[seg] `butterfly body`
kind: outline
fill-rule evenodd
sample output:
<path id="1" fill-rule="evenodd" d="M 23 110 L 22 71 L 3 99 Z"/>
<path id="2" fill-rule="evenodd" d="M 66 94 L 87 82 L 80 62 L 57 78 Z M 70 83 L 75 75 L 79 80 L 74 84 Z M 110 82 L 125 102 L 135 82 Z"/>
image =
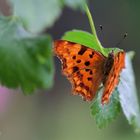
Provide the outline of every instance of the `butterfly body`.
<path id="1" fill-rule="evenodd" d="M 63 40 L 59 40 L 54 42 L 54 51 L 57 56 L 58 56 L 62 63 L 62 72 L 68 79 L 71 83 L 73 88 L 73 94 L 77 96 L 77 94 L 82 96 L 84 100 L 91 101 L 94 97 L 99 88 L 99 87 L 102 83 L 104 86 L 102 101 L 103 104 L 109 102 L 110 95 L 111 95 L 117 85 L 119 81 L 119 75 L 121 71 L 125 66 L 124 60 L 125 56 L 125 52 L 120 52 L 116 54 L 112 51 L 106 58 L 103 54 L 95 50 L 82 45 Z"/>
<path id="2" fill-rule="evenodd" d="M 114 62 L 114 56 L 115 58 L 114 52 L 110 52 L 112 53 L 109 53 L 108 57 L 107 57 L 104 65 L 104 69 L 103 74 L 104 76 L 102 80 L 104 85 L 105 83 L 107 78 L 110 72 Z"/>

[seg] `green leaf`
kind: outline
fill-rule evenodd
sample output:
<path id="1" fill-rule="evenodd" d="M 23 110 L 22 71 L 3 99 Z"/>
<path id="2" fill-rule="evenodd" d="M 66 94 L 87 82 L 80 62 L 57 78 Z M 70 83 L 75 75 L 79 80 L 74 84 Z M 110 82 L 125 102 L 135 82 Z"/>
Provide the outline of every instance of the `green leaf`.
<path id="1" fill-rule="evenodd" d="M 66 32 L 62 38 L 64 40 L 65 40 L 76 43 L 80 44 L 93 49 L 100 52 L 105 56 L 107 57 L 109 53 L 110 53 L 113 49 L 116 54 L 118 51 L 122 51 L 120 49 L 116 48 L 103 48 L 101 44 L 99 44 L 95 36 L 87 32 L 79 30 L 74 30 Z"/>
<path id="2" fill-rule="evenodd" d="M 109 103 L 104 105 L 101 104 L 102 93 L 103 89 L 102 89 L 98 92 L 97 96 L 93 102 L 92 106 L 91 107 L 92 115 L 94 116 L 96 123 L 99 128 L 103 128 L 105 127 L 111 122 L 115 119 L 120 112 L 120 106 L 119 99 L 119 95 L 117 90 L 114 91 L 112 95 Z"/>
<path id="3" fill-rule="evenodd" d="M 53 82 L 54 71 L 53 64 L 53 60 L 51 48 L 52 44 L 52 40 L 50 36 L 46 35 L 42 36 L 34 36 L 34 37 L 23 29 L 21 24 L 19 20 L 13 17 L 0 17 L 0 31 L 1 29 L 0 36 L 0 80 L 1 84 L 6 86 L 10 88 L 16 88 L 21 87 L 24 92 L 26 93 L 31 92 L 37 88 L 49 88 L 52 86 Z"/>
<path id="4" fill-rule="evenodd" d="M 122 109 L 130 125 L 131 124 L 135 128 L 136 132 L 140 132 L 140 111 L 138 101 L 136 86 L 135 80 L 135 76 L 133 71 L 132 62 L 132 58 L 134 53 L 133 52 L 131 53 L 127 53 L 126 56 L 126 67 L 122 72 L 120 78 L 120 82 L 118 86 L 118 90 L 120 94 L 119 93 L 120 99 L 120 101 Z"/>
<path id="5" fill-rule="evenodd" d="M 62 38 L 64 40 L 65 40 L 81 44 L 91 48 L 93 48 L 98 51 L 100 51 L 98 44 L 96 40 L 95 36 L 87 32 L 79 30 L 74 30 L 66 32 Z"/>
<path id="6" fill-rule="evenodd" d="M 58 19 L 62 12 L 63 6 L 66 5 L 70 7 L 75 9 L 80 7 L 83 9 L 84 6 L 87 0 L 9 0 L 13 8 L 13 12 L 15 16 L 17 16 L 21 18 L 23 22 L 25 27 L 30 31 L 34 33 L 38 33 L 42 31 L 46 28 L 48 28 L 52 26 L 57 19 Z"/>
<path id="7" fill-rule="evenodd" d="M 64 40 L 65 40 L 76 43 L 80 44 L 93 49 L 97 51 L 102 52 L 106 57 L 108 54 L 105 54 L 107 53 L 103 51 L 103 53 L 101 49 L 102 48 L 104 48 L 100 45 L 99 47 L 99 43 L 97 41 L 96 37 L 93 35 L 87 32 L 79 30 L 74 30 L 66 32 L 62 38 Z"/>
<path id="8" fill-rule="evenodd" d="M 53 24 L 60 15 L 61 13 L 62 6 L 59 0 L 9 0 L 13 6 L 14 14 L 17 16 L 21 17 L 21 18 L 23 21 L 25 26 L 29 31 L 34 32 L 40 32 L 44 29 L 52 26 Z"/>

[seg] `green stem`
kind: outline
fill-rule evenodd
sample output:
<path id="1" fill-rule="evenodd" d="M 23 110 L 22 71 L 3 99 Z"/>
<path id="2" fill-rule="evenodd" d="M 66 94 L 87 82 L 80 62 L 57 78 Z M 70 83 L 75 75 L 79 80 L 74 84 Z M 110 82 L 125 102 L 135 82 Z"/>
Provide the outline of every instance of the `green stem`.
<path id="1" fill-rule="evenodd" d="M 91 30 L 93 34 L 93 36 L 94 34 L 97 39 L 98 39 L 96 31 L 94 22 L 90 11 L 87 5 L 86 6 L 86 13 L 89 20 L 89 25 L 90 23 Z"/>
<path id="2" fill-rule="evenodd" d="M 92 33 L 95 37 L 97 41 L 98 45 L 100 48 L 101 52 L 103 52 L 103 48 L 98 38 L 96 31 L 94 22 L 90 11 L 87 5 L 85 5 L 85 8 L 87 16 L 89 20 L 89 22 L 91 29 Z"/>

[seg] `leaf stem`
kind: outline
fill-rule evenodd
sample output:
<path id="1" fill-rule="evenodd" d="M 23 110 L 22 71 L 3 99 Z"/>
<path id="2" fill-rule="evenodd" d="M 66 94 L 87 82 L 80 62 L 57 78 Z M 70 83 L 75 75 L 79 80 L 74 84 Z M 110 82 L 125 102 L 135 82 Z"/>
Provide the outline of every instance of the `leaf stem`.
<path id="1" fill-rule="evenodd" d="M 101 52 L 104 52 L 103 48 L 98 38 L 96 31 L 94 22 L 90 11 L 87 5 L 85 5 L 85 9 L 89 22 L 91 29 L 92 33 L 95 37 L 97 41 L 98 45 L 100 48 Z"/>
<path id="2" fill-rule="evenodd" d="M 98 38 L 97 35 L 95 28 L 95 25 L 90 11 L 87 5 L 86 6 L 86 13 L 89 20 L 89 25 L 90 23 L 91 30 L 94 36 L 95 34 L 96 38 Z"/>

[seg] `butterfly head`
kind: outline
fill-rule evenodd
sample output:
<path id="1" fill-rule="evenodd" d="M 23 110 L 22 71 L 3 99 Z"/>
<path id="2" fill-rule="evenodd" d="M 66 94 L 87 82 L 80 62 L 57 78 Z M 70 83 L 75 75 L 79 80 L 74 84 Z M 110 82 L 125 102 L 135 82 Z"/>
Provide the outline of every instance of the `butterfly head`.
<path id="1" fill-rule="evenodd" d="M 110 50 L 112 51 L 108 54 L 108 59 L 111 60 L 109 59 L 114 59 L 115 54 L 114 51 L 115 50 Z"/>

